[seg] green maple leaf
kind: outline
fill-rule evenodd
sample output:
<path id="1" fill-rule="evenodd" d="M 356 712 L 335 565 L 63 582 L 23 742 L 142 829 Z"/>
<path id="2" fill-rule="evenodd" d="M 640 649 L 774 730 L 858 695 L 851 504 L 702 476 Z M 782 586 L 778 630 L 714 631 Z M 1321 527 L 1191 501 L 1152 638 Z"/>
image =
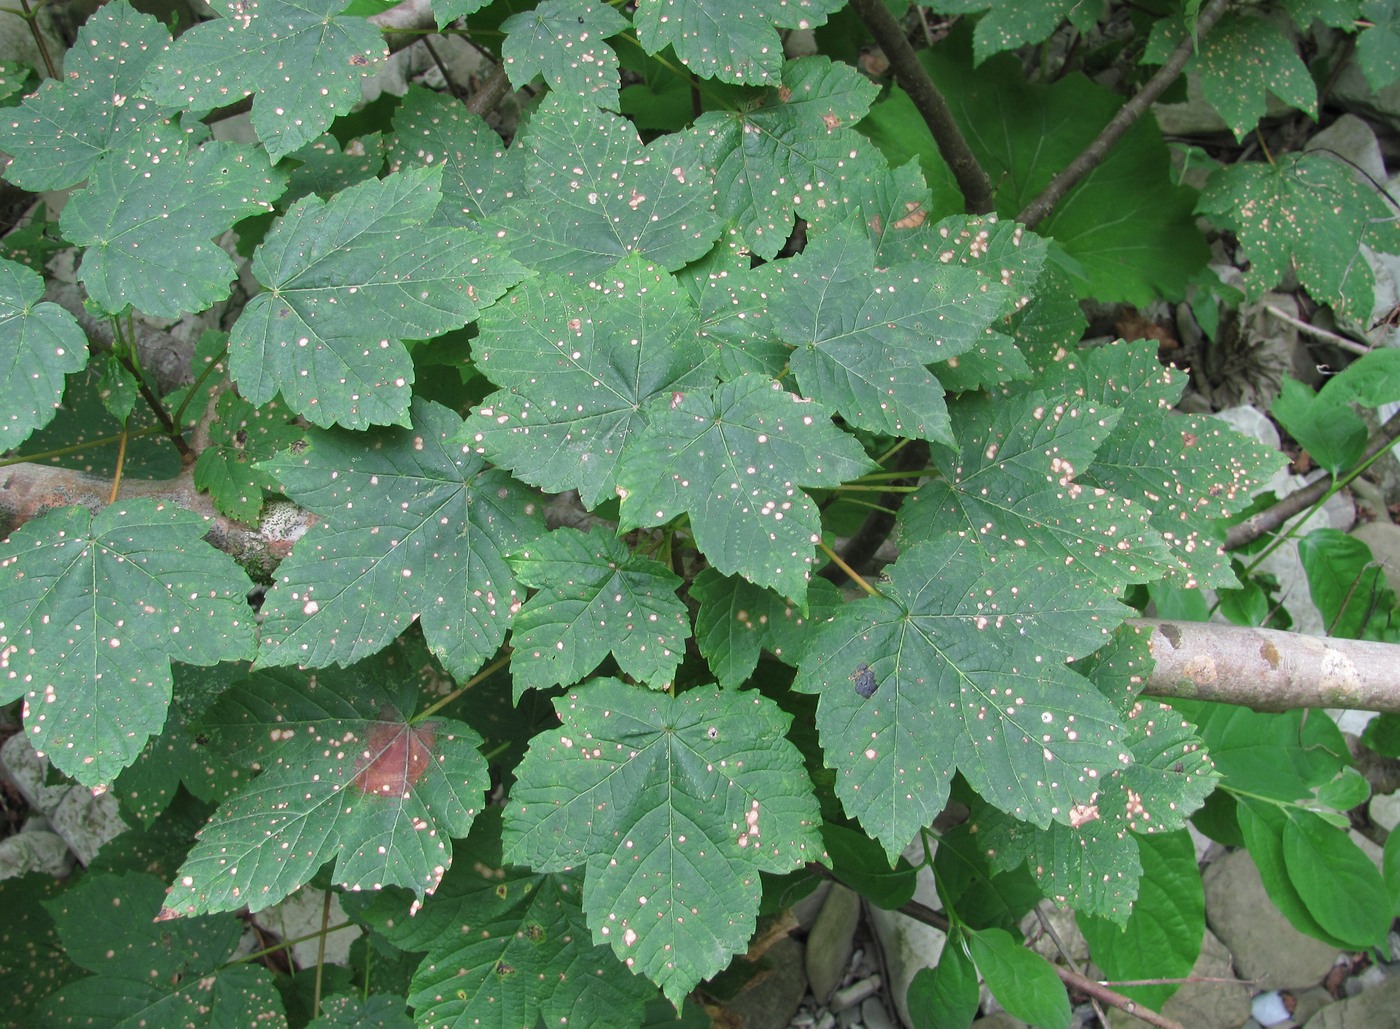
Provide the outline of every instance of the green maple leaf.
<path id="1" fill-rule="evenodd" d="M 1005 305 L 1001 291 L 983 290 L 980 274 L 965 266 L 916 262 L 876 269 L 873 247 L 863 227 L 845 223 L 814 238 L 800 256 L 768 265 L 772 286 L 769 315 L 776 336 L 797 348 L 791 356 L 791 369 L 803 394 L 835 410 L 854 426 L 886 434 L 952 443 L 952 430 L 940 383 L 925 366 L 971 349 Z"/>
<path id="2" fill-rule="evenodd" d="M 513 254 L 537 271 L 584 277 L 604 271 L 629 254 L 638 252 L 670 271 L 706 253 L 720 233 L 721 225 L 713 210 L 712 185 L 698 146 L 686 136 L 667 135 L 644 147 L 633 124 L 619 116 L 551 92 L 534 113 L 516 146 L 522 150 L 524 195 L 491 218 Z"/>
<path id="3" fill-rule="evenodd" d="M 451 442 L 463 425 L 456 413 L 430 402 L 415 399 L 410 428 L 380 428 L 367 433 L 312 429 L 306 449 L 290 451 L 267 465 L 290 498 L 322 516 L 278 567 L 278 581 L 263 603 L 261 665 L 348 665 L 385 647 L 417 618 L 430 647 L 451 673 L 465 680 L 501 645 L 520 590 L 505 557 L 544 533 L 530 496 L 508 477 Z"/>
<path id="4" fill-rule="evenodd" d="M 242 923 L 233 916 L 193 918 L 171 927 L 154 921 L 165 892 L 160 881 L 149 874 L 92 874 L 47 904 L 68 955 L 95 974 L 69 984 L 45 1001 L 45 1025 L 64 1026 L 99 1025 L 130 1029 L 161 1024 L 211 1029 L 245 1023 L 249 1012 L 259 1012 L 258 1024 L 273 1029 L 287 1027 L 279 995 L 268 970 L 250 964 L 223 964 L 232 956 L 242 931 Z"/>
<path id="5" fill-rule="evenodd" d="M 712 568 L 704 568 L 689 590 L 700 606 L 695 622 L 696 642 L 719 683 L 728 688 L 740 687 L 755 670 L 762 649 L 795 668 L 813 636 L 814 627 L 831 618 L 843 602 L 839 589 L 824 578 L 813 579 L 808 588 L 806 612 L 771 590 L 764 589 L 736 576 L 723 576 Z"/>
<path id="6" fill-rule="evenodd" d="M 760 257 L 774 258 L 790 233 L 796 215 L 845 204 L 845 184 L 883 165 L 869 143 L 850 128 L 866 114 L 878 88 L 852 67 L 820 57 L 806 57 L 784 64 L 781 84 L 767 91 L 761 107 L 737 112 L 713 112 L 699 117 L 691 133 L 700 140 L 713 179 L 718 213 L 737 222 L 747 245 Z"/>
<path id="7" fill-rule="evenodd" d="M 94 11 L 64 59 L 64 78 L 44 80 L 37 93 L 24 99 L 0 124 L 0 147 L 14 159 L 5 170 L 6 179 L 33 192 L 71 187 L 86 179 L 102 159 L 125 152 L 130 140 L 150 124 L 162 121 L 169 110 L 143 98 L 139 84 L 151 60 L 170 43 L 170 35 L 154 17 L 136 11 L 124 0 L 116 0 Z"/>
<path id="8" fill-rule="evenodd" d="M 1025 864 L 1048 898 L 1121 925 L 1128 919 L 1139 892 L 1141 868 L 1138 843 L 1142 837 L 1183 830 L 1188 817 L 1201 806 L 1219 778 L 1195 728 L 1164 704 L 1137 698 L 1152 661 L 1146 632 L 1136 626 L 1122 626 L 1107 645 L 1073 665 L 1121 712 L 1132 763 L 1102 776 L 1099 794 L 1089 803 L 1079 807 L 1069 825 L 1058 822 L 1039 828 L 986 806 L 975 812 L 968 825 L 992 868 L 1005 871 Z"/>
<path id="9" fill-rule="evenodd" d="M 1092 402 L 1030 390 L 992 399 L 977 394 L 959 399 L 954 406 L 961 437 L 959 448 L 934 447 L 931 461 L 943 474 L 924 485 L 900 511 L 900 525 L 906 540 L 928 539 L 953 529 L 980 538 L 993 552 L 1018 547 L 1030 537 L 1044 550 L 1062 555 L 1063 561 L 1115 590 L 1161 577 L 1176 562 L 1163 538 L 1149 526 L 1150 508 L 1078 482 L 1118 419 L 1120 411 L 1103 410 Z"/>
<path id="10" fill-rule="evenodd" d="M 237 271 L 230 256 L 212 240 L 245 216 L 268 211 L 286 186 L 285 175 L 269 166 L 266 154 L 256 148 L 213 141 L 192 149 L 178 128 L 149 126 L 128 151 L 99 162 L 86 187 L 72 196 L 59 219 L 64 237 L 85 249 L 78 276 L 92 299 L 107 313 L 120 313 L 128 304 L 153 317 L 168 318 L 203 310 L 229 296 L 229 285 Z"/>
<path id="11" fill-rule="evenodd" d="M 632 968 L 656 981 L 673 1003 L 747 947 L 761 897 L 759 871 L 786 872 L 821 854 L 817 805 L 798 750 L 784 736 L 790 719 L 773 702 L 755 694 L 701 688 L 672 697 L 607 679 L 571 691 L 554 703 L 562 724 L 535 737 L 519 768 L 506 810 L 504 858 L 546 873 L 586 865 L 583 906 L 595 943 L 607 945 Z"/>
<path id="12" fill-rule="evenodd" d="M 1197 210 L 1212 217 L 1216 223 L 1235 232 L 1250 266 L 1243 277 L 1248 295 L 1256 297 L 1279 283 L 1290 269 L 1314 298 L 1330 305 L 1346 317 L 1369 324 L 1374 304 L 1374 276 L 1360 248 L 1366 246 L 1383 253 L 1400 251 L 1400 227 L 1386 201 L 1356 180 L 1351 170 L 1323 153 L 1281 154 L 1274 163 L 1250 162 L 1221 168 L 1212 175 L 1201 195 Z"/>
<path id="13" fill-rule="evenodd" d="M 337 996 L 327 997 L 322 1003 L 319 1016 L 308 1023 L 307 1029 L 414 1029 L 414 1021 L 404 1011 L 404 1000 L 402 996 L 386 995 L 369 995 L 364 998 L 342 994 Z"/>
<path id="14" fill-rule="evenodd" d="M 274 161 L 317 139 L 337 115 L 347 113 L 362 97 L 361 82 L 375 74 L 388 52 L 378 29 L 361 17 L 338 16 L 349 0 L 220 0 L 214 5 L 222 19 L 198 24 L 180 36 L 152 65 L 142 85 L 156 102 L 185 108 L 214 109 L 254 95 L 251 118 L 254 129 Z"/>
<path id="15" fill-rule="evenodd" d="M 1029 43 L 1040 43 L 1046 39 L 1067 19 L 1082 32 L 1090 32 L 1103 15 L 1105 6 L 1103 0 L 1086 3 L 1082 0 L 987 0 L 940 0 L 936 7 L 941 13 L 960 14 L 987 12 L 977 23 L 973 36 L 973 45 L 976 65 L 1000 51 L 1012 50 Z"/>
<path id="16" fill-rule="evenodd" d="M 1057 903 L 1122 924 L 1130 916 L 1139 885 L 1138 836 L 1183 830 L 1188 816 L 1200 807 L 1219 779 L 1194 728 L 1164 704 L 1147 702 L 1135 705 L 1125 717 L 1126 742 L 1133 755 L 1133 764 L 1103 777 L 1100 797 L 1078 809 L 1072 825 L 1055 822 L 1042 829 L 990 809 L 972 823 L 977 836 L 996 869 L 1011 869 L 1025 862 L 1046 895 Z"/>
<path id="17" fill-rule="evenodd" d="M 484 315 L 473 353 L 479 369 L 503 389 L 490 395 L 467 424 L 463 440 L 527 482 L 554 493 L 575 489 L 590 508 L 615 494 L 618 463 L 624 448 L 647 423 L 647 404 L 685 390 L 706 388 L 715 378 L 706 365 L 707 349 L 699 338 L 695 308 L 671 276 L 636 254 L 585 285 L 551 277 L 525 283 Z"/>
<path id="18" fill-rule="evenodd" d="M 162 917 L 171 918 L 249 907 L 254 912 L 275 904 L 306 883 L 321 865 L 335 858 L 334 882 L 350 890 L 377 889 L 393 883 L 413 890 L 420 901 L 434 890 L 452 859 L 451 837 L 465 837 L 489 787 L 487 767 L 478 749 L 483 740 L 469 726 L 451 719 L 410 720 L 417 699 L 418 683 L 382 668 L 312 675 L 286 670 L 254 673 L 245 684 L 225 694 L 202 721 L 203 729 L 231 751 L 231 759 L 261 769 L 256 779 L 214 811 L 167 892 Z"/>
<path id="19" fill-rule="evenodd" d="M 476 228 L 490 216 L 508 204 L 519 188 L 523 150 L 503 147 L 500 135 L 453 96 L 411 85 L 393 116 L 394 135 L 388 152 L 393 169 L 408 167 L 441 167 L 443 198 L 439 206 L 439 216 L 449 211 L 463 217 L 463 223 Z"/>
<path id="20" fill-rule="evenodd" d="M 599 107 L 615 111 L 619 104 L 620 73 L 617 55 L 603 40 L 624 30 L 630 23 L 612 7 L 590 0 L 543 0 L 533 10 L 514 14 L 500 26 L 507 36 L 501 48 L 504 65 L 517 89 L 523 87 L 540 74 L 554 91 L 588 98 Z"/>
<path id="21" fill-rule="evenodd" d="M 200 665 L 253 657 L 253 621 L 244 599 L 253 586 L 241 568 L 202 539 L 207 527 L 198 515 L 143 499 L 108 507 L 94 517 L 83 507 L 58 508 L 18 528 L 0 548 L 0 647 L 8 673 L 0 690 L 0 704 L 25 697 L 28 738 L 61 769 L 89 787 L 105 786 L 142 751 L 147 738 L 161 730 L 171 698 L 171 660 Z"/>
<path id="22" fill-rule="evenodd" d="M 617 961 L 608 947 L 591 943 L 581 904 L 584 884 L 581 871 L 544 873 L 502 863 L 499 810 L 490 809 L 477 819 L 468 841 L 431 901 L 415 918 L 403 918 L 404 901 L 388 892 L 372 901 L 364 918 L 402 949 L 427 952 L 413 977 L 408 998 L 421 1024 L 462 1026 L 485 1023 L 501 1026 L 641 1024 L 643 1002 L 656 995 L 655 988 Z M 543 979 L 551 983 L 548 990 L 538 988 Z"/>
<path id="23" fill-rule="evenodd" d="M 1186 586 L 1231 587 L 1238 585 L 1223 549 L 1223 530 L 1219 522 L 1245 508 L 1253 488 L 1266 481 L 1285 460 L 1282 455 L 1212 419 L 1175 414 L 1171 410 L 1185 386 L 1185 377 L 1157 361 L 1155 341 L 1137 341 L 1088 351 L 1060 352 L 1025 389 L 1042 389 L 1051 395 L 1081 397 L 1101 410 L 1118 408 L 1117 422 L 1099 446 L 1090 467 L 1075 477 L 1085 489 L 1099 488 L 1151 510 L 1149 524 L 1171 548 L 1165 570 Z M 1139 553 L 1154 560 L 1151 547 Z"/>
<path id="24" fill-rule="evenodd" d="M 1129 613 L 1106 588 L 1088 586 L 1077 571 L 1028 547 L 993 556 L 974 542 L 947 536 L 910 546 L 891 567 L 881 595 L 847 605 L 819 629 L 802 660 L 794 690 L 820 694 L 816 721 L 828 764 L 837 770 L 836 791 L 848 810 L 892 858 L 943 808 L 954 769 L 991 803 L 1037 825 L 1070 821 L 1073 812 L 1094 801 L 1101 771 L 1130 762 L 1115 711 L 1090 683 L 1064 665 L 1065 658 L 1083 656 L 1102 642 L 1101 635 Z"/>
<path id="25" fill-rule="evenodd" d="M 512 625 L 513 658 L 511 667 L 516 700 L 526 689 L 575 684 L 591 672 L 611 652 L 622 672 L 656 689 L 669 687 L 682 660 L 690 630 L 688 611 L 676 592 L 683 581 L 659 562 L 637 555 L 613 534 L 596 526 L 587 534 L 566 527 L 546 535 L 510 559 L 518 580 L 538 590 L 518 611 Z"/>
<path id="26" fill-rule="evenodd" d="M 768 82 L 778 79 L 783 59 L 783 45 L 778 28 L 807 29 L 824 25 L 829 15 L 843 6 L 843 0 L 704 0 L 638 0 L 635 22 L 639 39 L 649 53 L 656 53 L 669 45 L 684 64 L 701 77 L 736 83 Z"/>
<path id="27" fill-rule="evenodd" d="M 255 524 L 263 510 L 264 491 L 276 491 L 279 487 L 275 476 L 258 464 L 300 439 L 303 433 L 289 423 L 289 412 L 276 399 L 261 406 L 254 406 L 232 391 L 225 391 L 218 399 L 213 420 L 209 424 L 209 444 L 200 453 L 193 471 L 195 487 L 208 492 L 220 512 L 247 524 Z"/>
<path id="28" fill-rule="evenodd" d="M 733 379 L 749 371 L 775 378 L 781 377 L 787 365 L 792 348 L 775 337 L 768 316 L 770 275 L 762 268 L 754 269 L 751 256 L 730 231 L 722 241 L 705 256 L 687 266 L 677 276 L 695 300 L 700 317 L 699 332 L 702 338 L 718 349 L 718 371 L 720 379 Z"/>
<path id="29" fill-rule="evenodd" d="M 1375 92 L 1381 92 L 1400 78 L 1400 9 L 1393 0 L 1366 0 L 1361 15 L 1371 24 L 1356 38 L 1357 58 L 1367 82 Z"/>
<path id="30" fill-rule="evenodd" d="M 687 512 L 696 544 L 718 571 L 739 575 L 802 602 L 821 531 L 819 511 L 801 487 L 836 486 L 875 468 L 854 438 L 835 427 L 823 407 L 783 390 L 778 383 L 762 375 L 748 374 L 706 392 L 678 393 L 654 402 L 648 410 L 649 423 L 630 446 L 618 473 L 622 528 L 659 525 Z"/>
<path id="31" fill-rule="evenodd" d="M 1271 93 L 1285 103 L 1317 118 L 1317 91 L 1312 75 L 1299 53 L 1296 39 L 1283 27 L 1268 18 L 1228 11 L 1210 32 L 1196 41 L 1192 70 L 1199 73 L 1201 95 L 1215 109 L 1239 141 L 1252 131 L 1267 111 L 1266 95 Z M 1143 61 L 1152 64 L 1163 64 L 1188 32 L 1178 20 L 1164 19 L 1154 26 Z"/>
<path id="32" fill-rule="evenodd" d="M 296 202 L 254 253 L 252 272 L 267 289 L 246 306 L 230 333 L 230 370 L 244 397 L 258 406 L 280 391 L 291 409 L 315 424 L 361 428 L 374 424 L 406 424 L 414 371 L 402 339 L 431 338 L 466 324 L 527 273 L 524 268 L 498 252 L 482 235 L 465 228 L 430 224 L 441 199 L 441 169 L 410 169 L 383 180 L 371 179 L 346 189 L 327 202 L 313 195 Z"/>
<path id="33" fill-rule="evenodd" d="M 432 7 L 437 26 L 443 28 L 457 20 L 479 11 L 488 6 L 491 0 L 434 0 Z"/>
<path id="34" fill-rule="evenodd" d="M 0 380 L 7 384 L 0 399 L 0 453 L 19 446 L 34 430 L 49 424 L 62 400 L 68 374 L 81 370 L 88 361 L 87 336 L 69 311 L 44 300 L 44 282 L 38 274 L 21 264 L 0 258 Z"/>
<path id="35" fill-rule="evenodd" d="M 200 741 L 199 720 L 224 690 L 243 678 L 246 666 L 224 663 L 207 669 L 183 664 L 175 665 L 172 701 L 161 734 L 151 740 L 133 763 L 121 773 L 113 790 L 125 810 L 148 828 L 166 810 L 182 783 L 196 798 L 211 803 L 219 801 L 232 792 L 240 773 L 222 756 Z"/>

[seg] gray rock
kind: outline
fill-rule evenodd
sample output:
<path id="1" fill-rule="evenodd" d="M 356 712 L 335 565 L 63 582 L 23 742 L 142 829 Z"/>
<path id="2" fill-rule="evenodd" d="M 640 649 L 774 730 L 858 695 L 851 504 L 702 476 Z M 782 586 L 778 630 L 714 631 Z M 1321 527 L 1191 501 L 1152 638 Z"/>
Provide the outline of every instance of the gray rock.
<path id="1" fill-rule="evenodd" d="M 128 828 L 120 817 L 117 800 L 108 792 L 95 796 L 83 787 L 75 786 L 70 788 L 49 816 L 53 831 L 63 838 L 72 852 L 83 865 L 89 864 L 103 844 Z"/>
<path id="2" fill-rule="evenodd" d="M 54 832 L 43 830 L 31 831 L 27 830 L 0 840 L 0 880 L 21 876 L 30 872 L 41 872 L 57 878 L 67 878 L 73 867 L 73 857 L 63 839 Z"/>
<path id="3" fill-rule="evenodd" d="M 786 1029 L 807 991 L 802 944 L 790 937 L 783 937 L 769 946 L 760 960 L 764 965 L 735 996 L 724 1004 L 726 1015 L 735 1021 L 725 1023 L 739 1026 L 743 1029 Z"/>
<path id="4" fill-rule="evenodd" d="M 1400 793 L 1393 793 L 1371 797 L 1369 804 L 1369 816 L 1373 823 L 1389 831 L 1394 831 L 1400 824 Z"/>
<path id="5" fill-rule="evenodd" d="M 907 1026 L 911 1024 L 907 1006 L 907 993 L 910 982 L 921 968 L 936 966 L 946 940 L 946 933 L 901 914 L 871 907 L 870 919 L 882 946 L 889 978 L 888 987 L 900 1017 Z"/>
<path id="6" fill-rule="evenodd" d="M 1234 1029 L 1251 1017 L 1251 992 L 1246 984 L 1229 981 L 1234 978 L 1230 953 L 1219 939 L 1207 929 L 1204 935 L 1201 951 L 1189 977 L 1213 981 L 1191 982 L 1184 984 L 1162 1007 L 1160 1013 L 1194 1029 Z M 1144 1023 L 1123 1012 L 1115 1009 L 1108 1012 L 1112 1029 L 1137 1029 Z"/>
<path id="7" fill-rule="evenodd" d="M 1400 1029 L 1400 977 L 1396 977 L 1353 998 L 1326 1006 L 1306 1023 L 1306 1029 Z"/>
<path id="8" fill-rule="evenodd" d="M 879 997 L 870 997 L 863 1002 L 860 1008 L 861 1016 L 861 1021 L 865 1029 L 897 1029 Z"/>
<path id="9" fill-rule="evenodd" d="M 45 785 L 49 762 L 36 753 L 24 733 L 15 733 L 0 748 L 0 775 L 7 779 L 18 791 L 30 808 L 35 812 L 46 815 L 53 811 L 72 786 L 67 784 L 53 786 Z"/>
<path id="10" fill-rule="evenodd" d="M 1386 180 L 1385 164 L 1379 143 L 1374 132 L 1365 121 L 1351 114 L 1345 114 L 1309 140 L 1305 147 L 1306 151 L 1326 150 L 1337 154 L 1369 176 L 1369 180 L 1358 174 L 1358 178 L 1370 189 Z"/>
<path id="11" fill-rule="evenodd" d="M 1373 521 L 1356 526 L 1350 534 L 1365 543 L 1370 549 L 1373 556 L 1383 569 L 1388 584 L 1393 591 L 1400 592 L 1400 527 L 1386 522 Z"/>
<path id="12" fill-rule="evenodd" d="M 809 934 L 806 950 L 806 973 L 813 995 L 819 1003 L 826 1004 L 842 982 L 852 955 L 854 933 L 860 918 L 861 905 L 858 893 L 838 884 L 833 884 Z"/>
<path id="13" fill-rule="evenodd" d="M 1335 962 L 1337 949 L 1297 931 L 1269 900 L 1255 865 L 1247 851 L 1236 851 L 1210 865 L 1204 873 L 1207 918 L 1211 929 L 1233 955 L 1235 968 L 1241 978 L 1259 981 L 1262 988 L 1288 989 L 1309 987 L 1321 981 Z"/>

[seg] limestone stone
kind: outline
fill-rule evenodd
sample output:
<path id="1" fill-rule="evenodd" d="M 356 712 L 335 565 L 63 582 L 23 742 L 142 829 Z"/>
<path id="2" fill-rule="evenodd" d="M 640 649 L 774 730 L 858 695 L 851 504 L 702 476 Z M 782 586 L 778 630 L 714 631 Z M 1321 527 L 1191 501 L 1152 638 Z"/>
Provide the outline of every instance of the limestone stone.
<path id="1" fill-rule="evenodd" d="M 1400 1029 L 1400 977 L 1394 977 L 1380 985 L 1366 991 L 1355 997 L 1326 1006 L 1306 1023 L 1306 1029 Z"/>
<path id="2" fill-rule="evenodd" d="M 1161 1014 L 1193 1029 L 1233 1029 L 1244 1024 L 1251 1014 L 1251 990 L 1243 983 L 1235 982 L 1229 952 L 1219 938 L 1208 930 L 1204 934 L 1201 952 L 1189 976 L 1203 981 L 1186 983 L 1161 1007 Z M 1108 1012 L 1112 1029 L 1137 1029 L 1144 1023 L 1121 1011 L 1115 1009 Z"/>
<path id="3" fill-rule="evenodd" d="M 1321 981 L 1335 962 L 1336 949 L 1296 930 L 1270 901 L 1252 859 L 1246 851 L 1236 851 L 1209 865 L 1204 874 L 1207 919 L 1210 928 L 1233 955 L 1235 969 L 1241 978 L 1258 981 L 1262 989 L 1296 989 L 1309 987 Z"/>
<path id="4" fill-rule="evenodd" d="M 861 906 L 859 894 L 839 884 L 833 884 L 810 932 L 807 943 L 805 961 L 807 978 L 813 995 L 819 1003 L 825 1004 L 840 985 L 848 967 L 853 951 L 854 932 L 860 920 Z"/>

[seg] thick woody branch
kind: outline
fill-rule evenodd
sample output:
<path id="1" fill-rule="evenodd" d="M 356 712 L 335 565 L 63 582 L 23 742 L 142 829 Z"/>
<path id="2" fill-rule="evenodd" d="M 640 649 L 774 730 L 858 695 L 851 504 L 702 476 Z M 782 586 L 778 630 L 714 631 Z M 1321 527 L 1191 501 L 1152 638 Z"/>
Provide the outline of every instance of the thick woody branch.
<path id="1" fill-rule="evenodd" d="M 1188 33 L 1165 62 L 1136 95 L 1121 108 L 1093 141 L 1068 165 L 1053 177 L 1042 193 L 1017 215 L 1017 220 L 1032 229 L 1051 212 L 1061 199 L 1092 170 L 1102 163 L 1109 152 L 1137 121 L 1177 78 L 1188 59 L 1195 53 L 1199 39 L 1210 31 L 1223 14 L 1231 0 L 1209 0 L 1198 16 L 1194 34 Z"/>
<path id="2" fill-rule="evenodd" d="M 1210 700 L 1244 706 L 1260 712 L 1279 712 L 1307 708 L 1343 708 L 1400 713 L 1400 668 L 1395 645 L 1374 642 L 1326 638 L 1279 631 L 1217 624 L 1141 619 L 1132 623 L 1150 631 L 1149 645 L 1155 664 L 1143 692 L 1162 698 Z"/>
<path id="3" fill-rule="evenodd" d="M 206 518 L 209 528 L 206 537 L 214 547 L 231 555 L 256 580 L 269 581 L 276 566 L 290 551 L 293 544 L 319 519 L 316 515 L 288 502 L 269 502 L 258 525 L 250 527 L 218 513 L 209 497 L 195 489 L 189 469 L 172 479 L 152 481 L 123 479 L 119 501 L 140 498 L 175 504 Z M 78 504 L 95 512 L 108 505 L 111 488 L 111 479 L 34 463 L 22 463 L 0 468 L 0 539 L 8 537 L 16 528 L 54 508 Z"/>
<path id="4" fill-rule="evenodd" d="M 1400 676 L 1395 645 L 1305 636 L 1299 634 L 1215 624 L 1139 619 L 1129 622 L 1150 633 L 1149 645 L 1156 664 L 1143 689 L 1146 694 L 1163 698 L 1200 699 L 1235 704 L 1261 711 L 1335 707 L 1400 713 Z M 269 502 L 258 525 L 249 527 L 217 512 L 208 496 L 195 490 L 191 473 L 186 471 L 172 479 L 156 481 L 123 480 L 121 499 L 143 497 L 178 505 L 205 517 L 209 527 L 206 537 L 212 545 L 234 557 L 258 581 L 269 581 L 278 563 L 319 518 L 291 502 Z M 30 462 L 0 468 L 0 540 L 28 521 L 56 507 L 78 504 L 96 511 L 106 506 L 111 484 L 108 478 Z"/>
<path id="5" fill-rule="evenodd" d="M 989 179 L 969 147 L 945 99 L 919 61 L 902 28 L 882 0 L 852 0 L 851 6 L 889 59 L 899 85 L 905 90 L 928 126 L 941 155 L 948 164 L 963 195 L 968 213 L 983 214 L 994 210 L 993 190 Z"/>

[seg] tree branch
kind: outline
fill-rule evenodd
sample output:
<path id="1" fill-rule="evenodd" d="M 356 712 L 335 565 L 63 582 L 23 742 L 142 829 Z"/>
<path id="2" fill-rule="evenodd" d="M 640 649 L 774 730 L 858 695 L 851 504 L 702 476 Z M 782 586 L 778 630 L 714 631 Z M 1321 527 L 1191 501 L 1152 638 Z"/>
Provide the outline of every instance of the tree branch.
<path id="1" fill-rule="evenodd" d="M 1018 214 L 1016 220 L 1032 229 L 1047 216 L 1066 193 L 1103 161 L 1110 150 L 1176 79 L 1187 61 L 1195 51 L 1198 39 L 1210 31 L 1225 11 L 1231 0 L 1210 0 L 1199 14 L 1194 35 L 1188 33 L 1167 60 L 1134 97 L 1124 104 L 1094 140 L 1068 165 L 1053 177 L 1045 189 Z"/>
<path id="2" fill-rule="evenodd" d="M 899 84 L 908 94 L 925 121 L 943 158 L 948 164 L 963 195 L 967 212 L 977 214 L 991 213 L 994 209 L 993 190 L 989 179 L 969 147 L 944 98 L 918 59 L 903 30 L 882 0 L 853 0 L 850 5 L 888 57 Z"/>
<path id="3" fill-rule="evenodd" d="M 1304 511 L 1322 499 L 1331 487 L 1333 480 L 1325 476 L 1289 494 L 1270 507 L 1229 528 L 1225 543 L 1225 550 L 1237 549 L 1280 527 L 1290 518 Z M 1400 412 L 1385 422 L 1371 437 L 1356 468 L 1364 468 L 1383 451 L 1391 447 L 1400 437 Z"/>
<path id="4" fill-rule="evenodd" d="M 204 517 L 210 526 L 205 536 L 214 547 L 231 555 L 256 580 L 269 581 L 278 563 L 289 554 L 293 543 L 320 519 L 316 515 L 286 501 L 267 503 L 258 526 L 248 527 L 218 512 L 211 499 L 194 488 L 192 469 L 187 469 L 171 480 L 123 480 L 122 499 L 142 497 L 177 505 Z M 80 505 L 95 512 L 107 506 L 111 482 L 109 478 L 33 463 L 21 463 L 0 468 L 0 538 L 5 538 L 24 523 L 56 507 Z"/>
<path id="5" fill-rule="evenodd" d="M 1308 708 L 1343 708 L 1400 713 L 1400 676 L 1397 672 L 1397 647 L 1391 644 L 1310 636 L 1295 633 L 1219 624 L 1136 619 L 1129 623 L 1150 631 L 1149 647 L 1156 664 L 1144 687 L 1144 693 L 1162 698 L 1206 700 L 1234 704 L 1263 712 L 1278 712 Z"/>
<path id="6" fill-rule="evenodd" d="M 1400 677 L 1397 673 L 1397 648 L 1391 644 L 1326 638 L 1217 624 L 1135 619 L 1128 623 L 1151 633 L 1148 644 L 1157 664 L 1144 685 L 1144 693 L 1162 698 L 1199 699 L 1242 705 L 1260 711 L 1281 711 L 1312 707 L 1337 707 L 1400 713 Z M 124 480 L 122 498 L 144 497 L 178 505 L 207 519 L 206 540 L 244 566 L 255 580 L 267 581 L 292 547 L 320 518 L 288 501 L 268 502 L 258 526 L 247 526 L 219 513 L 208 496 L 195 490 L 190 469 L 169 480 Z M 75 504 L 97 511 L 107 506 L 110 478 L 34 463 L 19 463 L 0 468 L 0 539 L 6 538 L 19 526 L 53 508 Z"/>

